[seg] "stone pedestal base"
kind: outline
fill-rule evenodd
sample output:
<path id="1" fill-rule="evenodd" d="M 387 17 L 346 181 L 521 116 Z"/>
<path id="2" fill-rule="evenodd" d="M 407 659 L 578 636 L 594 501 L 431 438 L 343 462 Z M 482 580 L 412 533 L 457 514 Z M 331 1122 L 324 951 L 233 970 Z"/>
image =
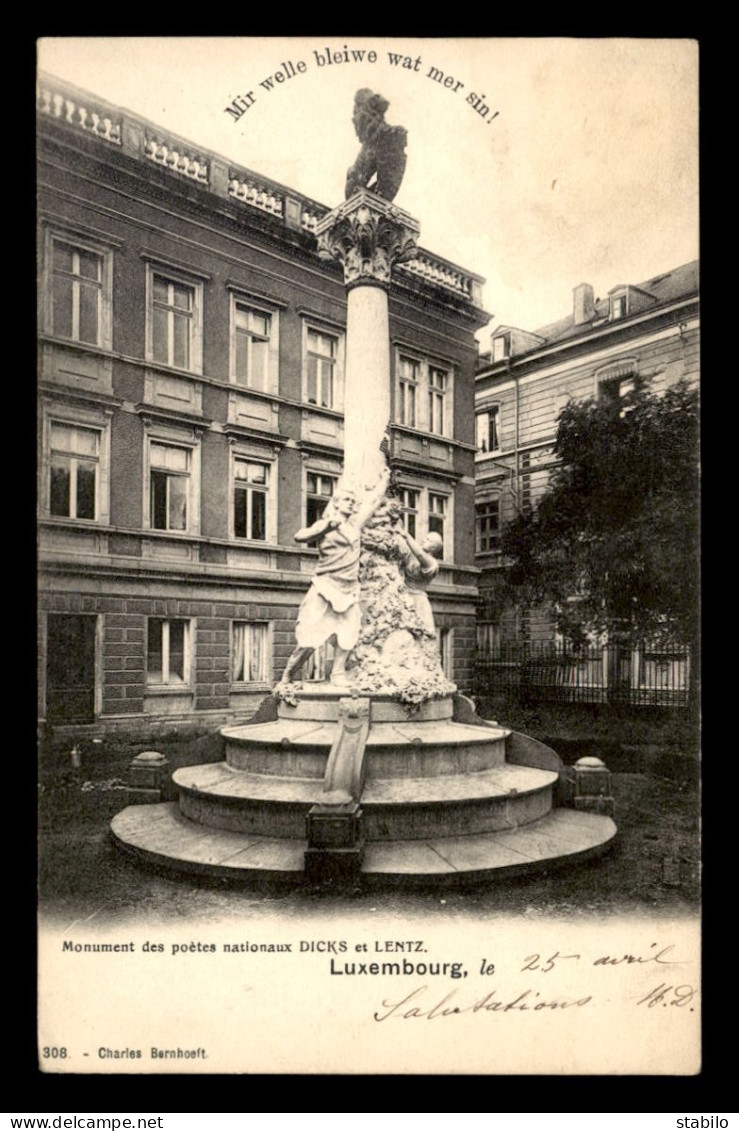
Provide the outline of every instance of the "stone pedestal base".
<path id="1" fill-rule="evenodd" d="M 576 797 L 574 800 L 574 808 L 580 811 L 599 814 L 612 817 L 615 817 L 615 800 L 611 797 L 600 796 L 598 797 Z"/>
<path id="2" fill-rule="evenodd" d="M 362 848 L 329 851 L 318 849 L 308 849 L 305 854 L 305 883 L 311 887 L 344 892 L 358 889 L 360 885 L 364 853 Z"/>
<path id="3" fill-rule="evenodd" d="M 344 893 L 389 884 L 404 886 L 460 886 L 588 858 L 610 845 L 617 831 L 607 811 L 612 801 L 607 773 L 601 763 L 580 766 L 579 787 L 575 790 L 575 768 L 571 766 L 572 808 L 554 808 L 554 792 L 563 769 L 555 753 L 534 740 L 477 718 L 469 709 L 461 719 L 451 696 L 428 700 L 412 711 L 390 696 L 372 697 L 364 757 L 366 776 L 358 799 L 342 783 L 329 776 L 333 789 L 326 790 L 326 772 L 344 696 L 329 687 L 296 690 L 294 702 L 277 704 L 277 718 L 224 729 L 226 762 L 179 768 L 172 777 L 179 794 L 178 803 L 128 806 L 112 820 L 115 844 L 134 857 L 155 867 L 230 880 L 306 883 L 313 888 Z"/>
<path id="4" fill-rule="evenodd" d="M 128 783 L 133 789 L 150 790 L 160 791 L 165 783 L 169 764 L 166 758 L 162 753 L 155 751 L 143 751 L 135 756 L 129 765 L 128 772 Z"/>
<path id="5" fill-rule="evenodd" d="M 357 802 L 351 801 L 336 805 L 325 805 L 319 801 L 309 811 L 306 818 L 308 844 L 310 848 L 326 850 L 356 848 L 362 844 L 362 812 Z"/>
<path id="6" fill-rule="evenodd" d="M 615 813 L 615 803 L 612 793 L 612 780 L 610 772 L 600 758 L 590 756 L 579 759 L 574 766 L 574 791 L 573 806 L 577 810 L 613 817 Z"/>
<path id="7" fill-rule="evenodd" d="M 306 820 L 308 847 L 305 854 L 305 878 L 309 885 L 345 890 L 359 886 L 364 850 L 362 812 L 360 806 L 353 800 L 342 804 L 328 805 L 319 802 L 309 810 Z"/>

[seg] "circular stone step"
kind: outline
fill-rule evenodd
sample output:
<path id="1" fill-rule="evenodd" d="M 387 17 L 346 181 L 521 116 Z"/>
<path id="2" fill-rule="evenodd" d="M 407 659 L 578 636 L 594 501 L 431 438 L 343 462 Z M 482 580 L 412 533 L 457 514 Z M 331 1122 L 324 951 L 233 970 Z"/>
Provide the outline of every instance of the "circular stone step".
<path id="1" fill-rule="evenodd" d="M 475 726 L 444 720 L 435 721 L 400 720 L 392 722 L 371 722 L 365 755 L 367 780 L 385 777 L 419 777 L 476 772 L 502 765 L 505 760 L 506 740 L 511 731 L 497 726 Z M 226 745 L 226 760 L 234 769 L 267 775 L 323 779 L 328 755 L 337 735 L 337 723 L 317 720 L 278 721 L 222 729 Z"/>
<path id="2" fill-rule="evenodd" d="M 297 882 L 303 878 L 305 845 L 303 840 L 247 836 L 243 834 L 196 824 L 182 815 L 176 802 L 130 806 L 114 817 L 111 823 L 111 832 L 116 845 L 142 862 L 161 868 L 216 878 L 237 877 L 248 880 L 281 879 Z"/>
<path id="3" fill-rule="evenodd" d="M 557 773 L 508 764 L 479 773 L 422 778 L 396 778 L 368 781 L 361 800 L 366 840 L 417 839 L 431 835 L 450 836 L 507 829 L 535 821 L 551 809 L 553 787 L 558 777 Z M 180 809 L 185 817 L 209 827 L 276 837 L 299 837 L 304 835 L 306 815 L 311 806 L 321 800 L 323 780 L 278 777 L 237 771 L 225 763 L 180 768 L 172 777 L 180 792 Z"/>
<path id="4" fill-rule="evenodd" d="M 415 841 L 432 837 L 451 837 L 508 830 L 531 823 L 549 813 L 552 807 L 552 792 L 558 774 L 521 767 L 507 766 L 482 773 L 426 780 L 412 779 L 368 783 L 362 798 L 366 842 L 401 840 Z"/>
<path id="5" fill-rule="evenodd" d="M 616 826 L 609 817 L 559 808 L 526 827 L 498 833 L 411 841 L 398 841 L 370 844 L 365 850 L 362 872 L 362 886 L 375 887 L 397 884 L 407 889 L 417 886 L 462 886 L 586 859 L 607 849 L 616 835 Z M 181 814 L 175 802 L 127 807 L 112 820 L 111 831 L 117 846 L 139 861 L 163 869 L 248 882 L 282 879 L 295 885 L 303 881 L 306 840 L 251 836 L 194 824 Z"/>
<path id="6" fill-rule="evenodd" d="M 617 830 L 614 821 L 609 817 L 561 808 L 554 810 L 532 824 L 510 831 L 448 838 L 428 838 L 424 841 L 399 841 L 367 844 L 362 869 L 364 886 L 398 883 L 404 887 L 434 885 L 449 886 L 527 873 L 592 857 L 605 850 L 615 838 Z"/>

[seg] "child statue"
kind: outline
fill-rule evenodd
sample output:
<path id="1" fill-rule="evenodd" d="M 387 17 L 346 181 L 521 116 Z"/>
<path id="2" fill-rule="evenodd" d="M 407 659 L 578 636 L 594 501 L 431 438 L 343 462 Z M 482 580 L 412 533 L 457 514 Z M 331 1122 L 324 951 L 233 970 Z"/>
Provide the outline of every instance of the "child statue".
<path id="1" fill-rule="evenodd" d="M 430 532 L 420 544 L 404 528 L 399 528 L 398 533 L 407 546 L 401 564 L 406 586 L 412 595 L 417 616 L 429 636 L 435 636 L 435 624 L 432 608 L 426 591 L 438 572 L 443 546 L 442 539 L 438 533 Z"/>

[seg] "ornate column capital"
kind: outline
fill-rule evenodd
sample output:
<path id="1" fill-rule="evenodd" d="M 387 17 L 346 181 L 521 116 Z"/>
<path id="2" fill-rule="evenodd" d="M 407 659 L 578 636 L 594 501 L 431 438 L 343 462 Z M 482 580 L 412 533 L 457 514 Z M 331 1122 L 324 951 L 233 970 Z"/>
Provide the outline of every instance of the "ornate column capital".
<path id="1" fill-rule="evenodd" d="M 373 285 L 388 289 L 390 284 L 392 269 L 395 264 L 413 259 L 417 254 L 416 242 L 421 227 L 414 218 L 388 201 L 366 190 L 359 190 L 345 202 L 327 214 L 315 227 L 320 258 L 339 260 L 344 268 L 344 281 L 347 288 L 359 285 Z"/>

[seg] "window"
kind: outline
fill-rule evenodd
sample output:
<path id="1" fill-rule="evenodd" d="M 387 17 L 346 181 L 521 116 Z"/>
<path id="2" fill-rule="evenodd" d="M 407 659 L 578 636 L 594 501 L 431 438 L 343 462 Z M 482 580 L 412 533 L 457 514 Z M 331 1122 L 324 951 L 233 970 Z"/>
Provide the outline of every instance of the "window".
<path id="1" fill-rule="evenodd" d="M 113 254 L 111 247 L 99 241 L 96 233 L 74 230 L 60 231 L 45 225 L 44 246 L 43 292 L 40 297 L 41 320 L 44 332 L 58 339 L 107 350 L 112 349 L 112 276 Z M 68 365 L 64 364 L 60 373 L 52 372 L 69 382 Z M 75 367 L 86 364 L 81 355 L 76 360 Z M 92 355 L 87 355 L 87 364 L 92 365 Z"/>
<path id="2" fill-rule="evenodd" d="M 571 401 L 571 394 L 567 393 L 560 393 L 555 395 L 554 402 L 554 406 L 555 420 L 559 420 L 562 413 L 565 408 Z"/>
<path id="3" fill-rule="evenodd" d="M 57 336 L 93 345 L 100 345 L 102 341 L 102 317 L 104 286 L 104 257 L 102 253 L 64 240 L 57 237 L 51 237 L 51 332 Z"/>
<path id="4" fill-rule="evenodd" d="M 185 369 L 190 367 L 194 300 L 194 289 L 190 286 L 169 280 L 162 276 L 155 274 L 152 281 L 152 359 L 161 363 Z"/>
<path id="5" fill-rule="evenodd" d="M 634 376 L 630 375 L 601 381 L 599 385 L 599 391 L 602 398 L 613 401 L 617 401 L 625 397 L 634 391 L 636 386 Z"/>
<path id="6" fill-rule="evenodd" d="M 484 620 L 482 621 L 478 620 L 476 624 L 476 646 L 479 659 L 491 657 L 495 654 L 500 652 L 501 642 L 501 633 L 500 626 L 498 622 Z"/>
<path id="7" fill-rule="evenodd" d="M 500 501 L 495 499 L 478 503 L 475 508 L 476 516 L 476 553 L 485 553 L 497 548 L 499 535 L 500 509 Z"/>
<path id="8" fill-rule="evenodd" d="M 304 681 L 310 681 L 321 682 L 326 681 L 329 677 L 334 658 L 334 645 L 330 643 L 324 643 L 311 654 L 301 670 L 300 679 Z"/>
<path id="9" fill-rule="evenodd" d="M 191 454 L 189 449 L 152 441 L 149 450 L 150 478 L 150 528 L 159 530 L 184 531 L 188 530 L 188 498 L 190 490 Z"/>
<path id="10" fill-rule="evenodd" d="M 231 679 L 233 683 L 267 683 L 270 679 L 269 623 L 235 622 L 232 627 L 232 656 Z"/>
<path id="11" fill-rule="evenodd" d="M 49 500 L 49 513 L 54 516 L 92 520 L 98 519 L 98 488 L 101 435 L 100 430 L 51 421 L 49 432 L 50 461 Z"/>
<path id="12" fill-rule="evenodd" d="M 611 297 L 611 319 L 614 320 L 620 319 L 626 316 L 628 312 L 627 294 L 616 295 Z"/>
<path id="13" fill-rule="evenodd" d="M 440 558 L 449 561 L 453 556 L 453 496 L 419 481 L 406 486 L 398 486 L 396 500 L 402 510 L 402 520 L 405 530 L 421 544 L 429 534 L 437 534 L 442 540 Z"/>
<path id="14" fill-rule="evenodd" d="M 233 531 L 235 537 L 263 541 L 267 540 L 267 510 L 269 475 L 269 469 L 266 464 L 249 459 L 237 457 L 234 462 L 233 513 Z"/>
<path id="15" fill-rule="evenodd" d="M 453 638 L 452 636 L 453 630 L 450 628 L 437 628 L 436 632 L 437 636 L 437 643 L 439 654 L 439 660 L 444 674 L 449 680 L 452 676 L 452 659 L 453 655 L 452 642 Z"/>
<path id="16" fill-rule="evenodd" d="M 489 453 L 498 451 L 500 447 L 499 436 L 499 417 L 500 413 L 499 406 L 495 405 L 476 415 L 476 447 L 478 452 Z"/>
<path id="17" fill-rule="evenodd" d="M 452 401 L 453 383 L 453 372 L 451 367 L 439 361 L 412 355 L 397 347 L 395 355 L 395 393 L 394 420 L 398 424 L 440 435 L 451 435 L 453 421 Z"/>
<path id="18" fill-rule="evenodd" d="M 150 264 L 147 269 L 147 360 L 163 365 L 198 373 L 202 372 L 202 319 L 203 285 L 186 276 L 162 270 Z"/>
<path id="19" fill-rule="evenodd" d="M 327 408 L 334 408 L 336 399 L 336 371 L 338 356 L 338 338 L 333 335 L 309 328 L 307 332 L 307 346 L 306 375 L 307 379 L 306 398 L 308 403 Z"/>
<path id="20" fill-rule="evenodd" d="M 428 407 L 429 412 L 428 419 L 429 431 L 443 436 L 445 430 L 445 396 L 447 388 L 447 374 L 445 370 L 430 366 L 429 370 Z"/>
<path id="21" fill-rule="evenodd" d="M 306 486 L 306 526 L 310 526 L 322 516 L 326 504 L 333 493 L 337 482 L 337 477 L 315 472 L 308 472 Z"/>
<path id="22" fill-rule="evenodd" d="M 147 683 L 152 685 L 169 686 L 184 685 L 190 683 L 190 622 L 185 620 L 149 618 L 147 625 Z"/>
<path id="23" fill-rule="evenodd" d="M 39 481 L 41 489 L 40 510 L 43 516 L 105 525 L 110 521 L 110 425 L 112 410 L 92 405 L 77 405 L 73 408 L 45 397 L 41 411 L 39 446 L 41 467 Z"/>
<path id="24" fill-rule="evenodd" d="M 428 497 L 428 532 L 438 534 L 442 540 L 442 556 L 445 556 L 446 546 L 446 534 L 447 496 L 429 492 Z"/>
<path id="25" fill-rule="evenodd" d="M 286 304 L 257 295 L 246 293 L 234 284 L 226 283 L 230 296 L 230 324 L 229 379 L 232 384 L 242 389 L 275 395 L 279 394 L 279 325 L 280 307 Z"/>
<path id="26" fill-rule="evenodd" d="M 403 522 L 406 530 L 414 539 L 417 535 L 420 491 L 408 488 L 401 489 L 399 498 L 403 509 Z"/>
<path id="27" fill-rule="evenodd" d="M 143 523 L 146 530 L 195 535 L 200 533 L 200 485 L 201 465 L 200 442 L 202 429 L 156 421 L 144 419 L 143 485 Z"/>
<path id="28" fill-rule="evenodd" d="M 615 405 L 624 398 L 635 392 L 640 382 L 638 359 L 633 357 L 623 357 L 602 367 L 595 372 L 595 389 L 599 399 L 610 402 Z M 621 412 L 629 411 L 630 405 L 621 406 Z"/>
<path id="29" fill-rule="evenodd" d="M 398 361 L 398 394 L 397 419 L 399 423 L 412 427 L 416 427 L 416 411 L 417 391 L 420 375 L 420 362 L 416 360 L 400 355 Z"/>
<path id="30" fill-rule="evenodd" d="M 233 314 L 234 350 L 232 376 L 236 384 L 267 392 L 269 385 L 270 339 L 272 324 L 272 319 L 269 313 L 253 309 L 241 302 L 235 300 Z"/>
<path id="31" fill-rule="evenodd" d="M 511 337 L 510 333 L 503 333 L 493 337 L 492 341 L 493 351 L 493 361 L 496 362 L 510 358 L 511 342 Z"/>
<path id="32" fill-rule="evenodd" d="M 304 403 L 324 409 L 343 412 L 343 384 L 345 357 L 345 344 L 344 337 L 339 328 L 332 325 L 326 326 L 308 319 L 309 311 L 300 311 L 304 316 L 302 326 L 302 395 Z"/>
<path id="33" fill-rule="evenodd" d="M 623 403 L 637 388 L 637 376 L 633 369 L 623 367 L 611 376 L 606 373 L 598 376 L 598 395 L 601 400 L 609 402 L 613 405 L 619 405 L 619 414 L 623 419 L 635 406 L 629 402 Z"/>
<path id="34" fill-rule="evenodd" d="M 229 519 L 229 538 L 264 544 L 275 542 L 277 527 L 277 499 L 278 481 L 276 452 L 267 446 L 242 440 L 233 440 L 230 458 L 229 481 L 230 502 Z"/>

